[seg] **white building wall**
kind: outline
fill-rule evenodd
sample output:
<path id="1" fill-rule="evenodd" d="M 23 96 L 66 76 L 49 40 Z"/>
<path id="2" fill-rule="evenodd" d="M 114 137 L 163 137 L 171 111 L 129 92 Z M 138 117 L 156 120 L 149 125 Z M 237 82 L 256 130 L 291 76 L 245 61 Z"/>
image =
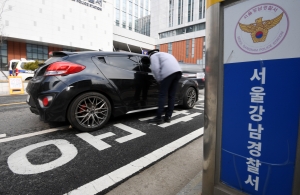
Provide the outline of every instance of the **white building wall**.
<path id="1" fill-rule="evenodd" d="M 142 35 L 142 34 L 127 30 L 121 27 L 115 26 L 114 27 L 114 33 L 113 40 L 118 42 L 136 46 L 141 48 L 144 49 L 154 49 L 155 43 L 155 39 L 148 36 Z"/>
<path id="2" fill-rule="evenodd" d="M 2 20 L 5 25 L 4 34 L 9 38 L 13 38 L 35 42 L 40 42 L 55 46 L 70 46 L 84 49 L 95 50 L 101 49 L 107 51 L 112 51 L 113 31 L 113 0 L 106 0 L 106 3 L 103 2 L 102 7 L 102 11 L 97 10 L 79 3 L 72 0 L 32 0 L 28 1 L 22 0 L 9 0 L 5 6 L 8 11 L 4 11 Z"/>
<path id="3" fill-rule="evenodd" d="M 168 29 L 169 20 L 168 22 L 169 9 L 168 0 L 152 0 L 151 5 L 151 21 L 150 36 L 156 39 L 159 39 L 159 33 L 164 31 L 162 30 L 164 29 Z"/>
<path id="4" fill-rule="evenodd" d="M 169 0 L 153 0 L 151 3 L 151 23 L 150 36 L 156 39 L 156 44 L 161 44 L 178 41 L 195 38 L 197 37 L 201 37 L 205 36 L 205 30 L 198 31 L 175 36 L 161 39 L 159 39 L 159 33 L 160 33 L 181 28 L 188 26 L 197 24 L 202 23 L 206 21 L 206 19 L 199 19 L 199 0 L 194 0 L 194 6 L 193 21 L 188 23 L 188 0 L 183 0 L 183 23 L 178 26 L 178 0 L 174 0 L 174 13 L 173 26 L 169 28 Z M 205 5 L 202 5 L 203 9 L 205 9 Z"/>

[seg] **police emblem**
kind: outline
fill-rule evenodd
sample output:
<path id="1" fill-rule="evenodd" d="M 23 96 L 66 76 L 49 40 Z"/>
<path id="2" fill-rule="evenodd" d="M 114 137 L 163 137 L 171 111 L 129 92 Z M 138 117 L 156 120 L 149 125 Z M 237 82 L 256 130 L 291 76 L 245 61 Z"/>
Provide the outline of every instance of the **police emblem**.
<path id="1" fill-rule="evenodd" d="M 288 32 L 289 22 L 287 13 L 278 5 L 272 4 L 266 3 L 268 4 L 261 4 L 253 7 L 243 14 L 238 23 L 236 27 L 235 34 L 235 39 L 238 46 L 244 51 L 248 53 L 254 54 L 258 54 L 265 53 L 270 51 L 279 45 L 283 40 Z"/>

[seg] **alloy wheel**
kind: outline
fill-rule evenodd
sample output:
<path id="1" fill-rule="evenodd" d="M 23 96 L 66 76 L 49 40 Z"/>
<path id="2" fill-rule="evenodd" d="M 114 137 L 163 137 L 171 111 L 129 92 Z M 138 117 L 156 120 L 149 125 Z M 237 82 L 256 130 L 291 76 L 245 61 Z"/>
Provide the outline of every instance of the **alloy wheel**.
<path id="1" fill-rule="evenodd" d="M 187 103 L 189 107 L 193 107 L 195 104 L 197 100 L 196 101 L 197 94 L 196 96 L 196 92 L 193 88 L 189 88 L 189 90 L 187 92 Z"/>
<path id="2" fill-rule="evenodd" d="M 83 127 L 88 128 L 92 128 L 99 127 L 104 122 L 105 122 L 108 116 L 108 111 L 109 109 L 106 101 L 102 98 L 98 96 L 88 96 L 81 100 L 77 105 L 75 111 L 75 117 L 78 123 Z"/>

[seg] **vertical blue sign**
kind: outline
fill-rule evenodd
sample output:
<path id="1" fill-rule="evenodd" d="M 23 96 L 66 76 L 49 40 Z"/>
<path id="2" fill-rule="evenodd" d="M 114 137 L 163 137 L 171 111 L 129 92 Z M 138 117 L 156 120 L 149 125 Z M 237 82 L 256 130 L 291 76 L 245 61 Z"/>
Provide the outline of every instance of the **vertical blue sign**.
<path id="1" fill-rule="evenodd" d="M 227 185 L 249 194 L 284 195 L 292 194 L 295 167 L 300 115 L 300 40 L 299 36 L 300 30 L 296 24 L 300 15 L 294 7 L 300 6 L 300 2 L 274 0 L 266 1 L 255 0 L 251 1 L 244 1 L 224 9 L 224 85 L 222 123 L 221 168 L 221 181 Z"/>
<path id="2" fill-rule="evenodd" d="M 224 67 L 224 95 L 222 145 L 221 180 L 225 183 L 244 192 L 252 194 L 270 194 L 274 195 L 291 194 L 296 156 L 300 108 L 300 82 L 299 78 L 300 72 L 300 58 L 289 59 L 273 60 L 227 64 Z"/>

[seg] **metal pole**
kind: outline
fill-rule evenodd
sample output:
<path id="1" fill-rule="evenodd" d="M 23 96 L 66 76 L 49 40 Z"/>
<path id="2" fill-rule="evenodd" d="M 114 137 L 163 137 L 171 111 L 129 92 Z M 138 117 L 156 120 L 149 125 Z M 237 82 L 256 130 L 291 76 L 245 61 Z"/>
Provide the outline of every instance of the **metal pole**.
<path id="1" fill-rule="evenodd" d="M 220 40 L 220 3 L 216 3 L 208 8 L 206 15 L 207 16 L 206 23 L 206 44 L 205 67 L 206 80 L 205 83 L 205 103 L 204 120 L 205 122 L 204 127 L 203 146 L 204 150 L 203 152 L 204 156 L 203 163 L 203 181 L 202 195 L 213 195 L 214 193 L 215 172 L 216 162 L 216 148 L 217 126 L 218 93 L 219 73 L 219 66 L 221 62 L 220 53 L 221 53 Z"/>

